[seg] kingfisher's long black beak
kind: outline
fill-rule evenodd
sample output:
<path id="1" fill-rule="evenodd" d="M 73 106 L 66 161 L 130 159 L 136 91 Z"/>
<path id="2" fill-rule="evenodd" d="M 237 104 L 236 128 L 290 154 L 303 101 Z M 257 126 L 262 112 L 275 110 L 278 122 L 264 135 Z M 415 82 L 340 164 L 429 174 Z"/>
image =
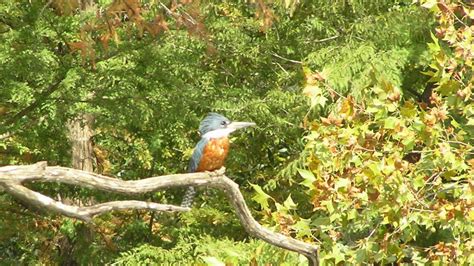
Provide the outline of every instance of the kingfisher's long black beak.
<path id="1" fill-rule="evenodd" d="M 233 129 L 233 131 L 244 128 L 251 126 L 255 126 L 257 124 L 253 122 L 232 122 L 226 126 L 228 127 L 226 128 Z"/>

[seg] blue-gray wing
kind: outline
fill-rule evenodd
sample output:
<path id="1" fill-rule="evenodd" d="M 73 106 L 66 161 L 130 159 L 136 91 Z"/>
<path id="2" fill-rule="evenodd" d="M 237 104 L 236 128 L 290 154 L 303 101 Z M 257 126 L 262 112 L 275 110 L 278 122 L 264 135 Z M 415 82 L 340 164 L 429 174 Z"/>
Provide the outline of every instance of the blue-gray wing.
<path id="1" fill-rule="evenodd" d="M 202 138 L 197 144 L 194 150 L 190 160 L 188 168 L 188 172 L 195 172 L 197 169 L 201 160 L 204 149 L 209 140 L 204 138 Z"/>

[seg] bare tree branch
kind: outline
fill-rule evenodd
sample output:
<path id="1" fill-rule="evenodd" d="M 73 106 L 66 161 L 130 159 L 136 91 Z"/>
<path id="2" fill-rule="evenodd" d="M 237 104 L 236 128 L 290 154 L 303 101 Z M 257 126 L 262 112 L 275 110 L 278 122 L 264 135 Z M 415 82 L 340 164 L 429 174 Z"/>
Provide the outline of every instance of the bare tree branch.
<path id="1" fill-rule="evenodd" d="M 26 181 L 47 182 L 58 182 L 106 191 L 132 195 L 145 193 L 167 188 L 187 186 L 204 186 L 218 189 L 224 191 L 246 231 L 251 235 L 278 247 L 297 252 L 307 257 L 309 265 L 318 265 L 317 247 L 312 245 L 272 231 L 259 224 L 252 216 L 236 183 L 224 175 L 224 169 L 212 172 L 166 175 L 138 180 L 126 181 L 79 170 L 56 166 L 48 167 L 45 161 L 33 165 L 0 167 L 0 187 L 16 198 L 34 206 L 64 215 L 86 221 L 90 221 L 93 216 L 114 210 L 133 209 L 144 209 L 160 211 L 186 211 L 190 209 L 176 206 L 140 201 L 115 201 L 84 207 L 73 206 L 64 204 L 25 187 L 21 184 Z"/>
<path id="2" fill-rule="evenodd" d="M 115 201 L 98 204 L 91 206 L 83 207 L 78 211 L 81 213 L 88 216 L 93 216 L 116 210 L 137 209 L 144 209 L 148 210 L 169 212 L 178 211 L 188 211 L 191 209 L 178 206 L 171 205 L 165 204 L 160 204 L 152 202 L 139 201 L 131 200 L 126 201 Z"/>

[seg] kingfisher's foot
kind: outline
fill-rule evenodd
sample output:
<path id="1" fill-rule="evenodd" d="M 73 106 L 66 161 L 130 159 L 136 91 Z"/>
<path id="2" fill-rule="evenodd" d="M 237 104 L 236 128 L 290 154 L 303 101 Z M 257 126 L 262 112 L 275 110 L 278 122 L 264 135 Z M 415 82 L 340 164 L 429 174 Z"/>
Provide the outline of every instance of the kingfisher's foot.
<path id="1" fill-rule="evenodd" d="M 223 165 L 221 168 L 216 170 L 215 173 L 218 175 L 223 175 L 225 172 L 226 169 Z"/>
<path id="2" fill-rule="evenodd" d="M 204 173 L 209 174 L 211 176 L 220 176 L 225 174 L 226 167 L 222 167 L 218 169 L 213 171 L 204 171 Z"/>

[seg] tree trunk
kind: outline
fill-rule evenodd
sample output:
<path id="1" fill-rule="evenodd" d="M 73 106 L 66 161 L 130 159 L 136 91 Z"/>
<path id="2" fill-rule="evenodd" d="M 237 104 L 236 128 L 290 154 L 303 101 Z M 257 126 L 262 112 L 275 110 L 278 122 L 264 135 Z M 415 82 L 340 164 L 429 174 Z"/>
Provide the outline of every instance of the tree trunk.
<path id="1" fill-rule="evenodd" d="M 94 119 L 93 115 L 89 114 L 85 114 L 78 117 L 72 121 L 68 123 L 69 133 L 69 138 L 71 142 L 72 146 L 72 168 L 73 168 L 89 172 L 93 172 L 93 162 L 94 154 L 92 144 L 93 129 Z"/>
<path id="2" fill-rule="evenodd" d="M 71 143 L 72 168 L 89 172 L 93 172 L 94 170 L 93 164 L 94 160 L 94 154 L 92 142 L 94 118 L 90 113 L 77 116 L 74 120 L 68 122 L 68 136 Z M 76 237 L 71 238 L 69 235 L 62 235 L 59 241 L 58 246 L 59 257 L 60 265 L 69 266 L 79 265 L 75 257 L 75 251 L 78 247 L 76 242 L 77 238 L 81 238 L 83 236 L 78 236 L 76 231 Z M 79 206 L 83 206 L 94 202 L 95 201 L 91 198 L 85 200 L 78 198 L 79 199 L 63 198 L 62 202 L 69 204 L 76 204 Z M 87 235 L 93 236 L 93 231 L 89 227 L 85 228 Z"/>

